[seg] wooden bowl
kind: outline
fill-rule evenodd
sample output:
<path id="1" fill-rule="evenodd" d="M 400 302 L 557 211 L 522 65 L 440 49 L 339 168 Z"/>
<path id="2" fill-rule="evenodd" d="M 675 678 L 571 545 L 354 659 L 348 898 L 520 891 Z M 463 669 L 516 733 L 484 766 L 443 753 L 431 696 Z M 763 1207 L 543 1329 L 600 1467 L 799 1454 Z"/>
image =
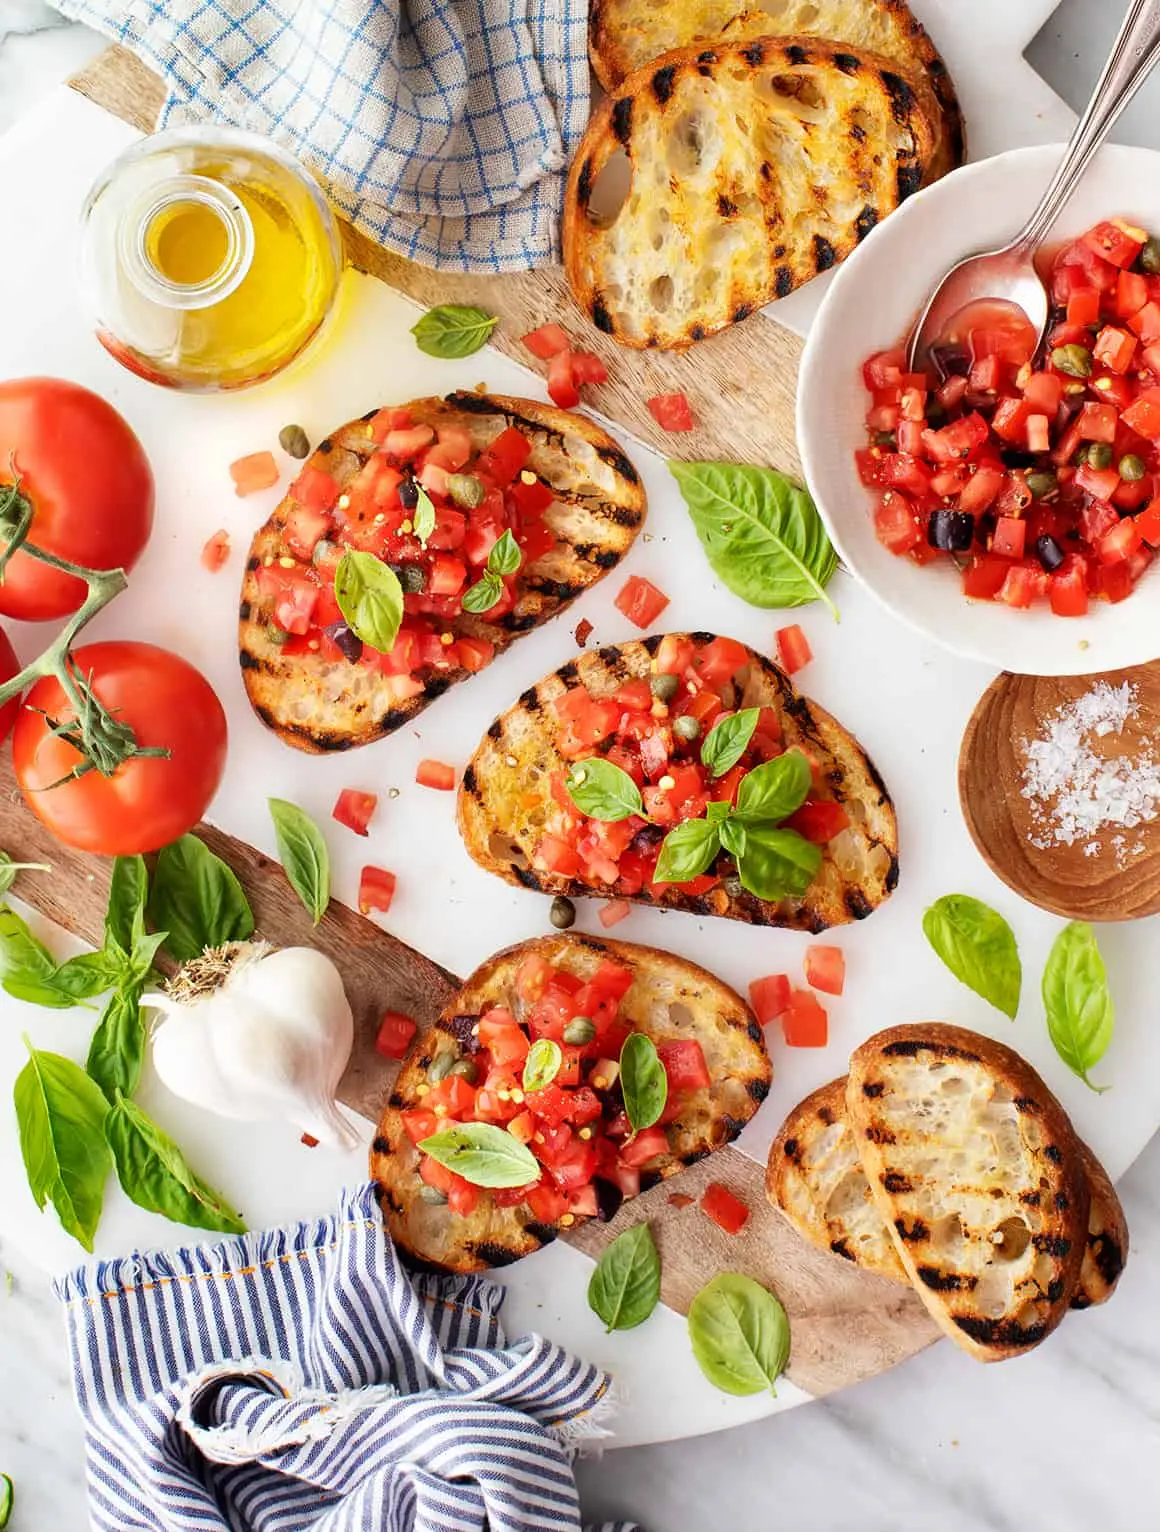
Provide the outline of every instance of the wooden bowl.
<path id="1" fill-rule="evenodd" d="M 1160 817 L 1125 830 L 1109 825 L 1097 830 L 1090 840 L 1057 845 L 1046 831 L 1042 807 L 1023 796 L 1026 744 L 1042 735 L 1050 719 L 1064 706 L 1084 695 L 1100 680 L 1114 687 L 1129 682 L 1135 689 L 1136 712 L 1118 733 L 1087 737 L 1088 748 L 1106 757 L 1137 756 L 1147 750 L 1160 759 L 1160 660 L 1145 665 L 1084 677 L 999 676 L 980 699 L 964 732 L 958 770 L 961 809 L 975 845 L 995 873 L 1016 892 L 1039 907 L 1068 918 L 1102 922 L 1142 918 L 1160 912 Z M 1119 850 L 1111 843 L 1117 834 L 1125 839 Z M 1100 843 L 1096 855 L 1085 852 L 1092 842 Z"/>

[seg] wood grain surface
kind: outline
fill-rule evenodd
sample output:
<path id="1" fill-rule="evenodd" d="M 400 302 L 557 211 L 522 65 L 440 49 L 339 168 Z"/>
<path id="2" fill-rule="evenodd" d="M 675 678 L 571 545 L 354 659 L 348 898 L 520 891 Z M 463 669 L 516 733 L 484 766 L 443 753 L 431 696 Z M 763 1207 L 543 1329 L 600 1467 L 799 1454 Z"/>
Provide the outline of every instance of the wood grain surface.
<path id="1" fill-rule="evenodd" d="M 652 1220 L 663 1258 L 663 1301 L 681 1313 L 708 1279 L 722 1268 L 747 1273 L 775 1289 L 790 1315 L 793 1341 L 789 1376 L 809 1393 L 823 1395 L 882 1372 L 928 1345 L 939 1334 L 915 1294 L 863 1271 L 802 1241 L 764 1198 L 764 1165 L 729 1147 L 623 1208 L 611 1225 L 591 1223 L 567 1235 L 569 1243 L 595 1257 L 622 1228 L 646 1215 Z M 571 327 L 609 363 L 609 385 L 589 391 L 592 406 L 659 452 L 767 464 L 795 473 L 794 395 L 801 342 L 759 316 L 699 346 L 689 357 L 620 351 L 597 332 L 573 303 L 559 268 L 493 278 L 434 273 L 384 251 L 344 225 L 344 236 L 352 263 L 425 305 L 451 301 L 477 302 L 501 318 L 491 343 L 523 364 L 531 361 L 518 338 L 549 318 Z M 378 1017 L 384 1009 L 398 1009 L 429 1026 L 455 978 L 359 914 L 335 903 L 315 930 L 276 863 L 222 831 L 204 825 L 196 832 L 234 868 L 253 905 L 260 932 L 283 944 L 306 941 L 329 953 L 343 972 L 356 1018 L 356 1047 L 339 1092 L 344 1103 L 375 1120 L 395 1070 L 372 1049 Z M 22 804 L 6 760 L 0 766 L 0 843 L 15 859 L 50 862 L 52 874 L 22 874 L 18 895 L 72 932 L 99 942 L 110 866 L 57 845 Z M 162 83 L 128 52 L 111 47 L 73 80 L 74 89 L 145 132 L 153 127 L 162 99 Z M 696 1198 L 711 1179 L 724 1183 L 748 1204 L 752 1215 L 741 1236 L 728 1237 L 693 1205 L 678 1209 L 668 1199 L 678 1193 Z M 647 397 L 676 389 L 688 393 L 699 429 L 678 438 L 659 431 L 644 405 Z"/>
<path id="2" fill-rule="evenodd" d="M 1024 899 L 1065 918 L 1098 922 L 1139 919 L 1160 912 L 1160 817 L 1121 832 L 1113 825 L 1070 845 L 1050 841 L 1051 815 L 1023 795 L 1027 743 L 1041 736 L 1052 716 L 1103 680 L 1114 687 L 1129 683 L 1135 688 L 1136 713 L 1120 732 L 1086 739 L 1087 747 L 1100 758 L 1139 759 L 1144 752 L 1155 757 L 1160 734 L 1160 665 L 1160 661 L 1101 675 L 1052 678 L 1001 674 L 982 695 L 964 733 L 958 768 L 960 802 L 974 844 L 997 875 Z"/>

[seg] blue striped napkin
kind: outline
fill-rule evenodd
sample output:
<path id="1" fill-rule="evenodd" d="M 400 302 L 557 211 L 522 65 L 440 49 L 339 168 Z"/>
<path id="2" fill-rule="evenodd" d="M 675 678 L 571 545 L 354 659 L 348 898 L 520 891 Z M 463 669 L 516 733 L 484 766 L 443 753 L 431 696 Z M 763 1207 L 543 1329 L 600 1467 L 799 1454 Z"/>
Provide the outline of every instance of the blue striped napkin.
<path id="1" fill-rule="evenodd" d="M 581 1525 L 570 1454 L 581 1440 L 603 1436 L 611 1379 L 536 1335 L 508 1345 L 498 1322 L 503 1289 L 484 1278 L 407 1275 L 384 1228 L 372 1185 L 344 1194 L 335 1217 L 171 1253 L 156 1252 L 85 1266 L 59 1280 L 77 1399 L 84 1418 L 91 1516 L 97 1532 L 301 1532 L 571 1532 Z"/>
<path id="2" fill-rule="evenodd" d="M 529 268 L 558 258 L 564 168 L 587 122 L 589 85 L 586 0 L 180 0 L 51 0 L 56 8 L 129 48 L 164 77 L 168 94 L 159 125 L 173 126 L 211 118 L 269 135 L 317 171 L 340 212 L 377 242 L 420 263 L 445 269 L 486 273 Z"/>

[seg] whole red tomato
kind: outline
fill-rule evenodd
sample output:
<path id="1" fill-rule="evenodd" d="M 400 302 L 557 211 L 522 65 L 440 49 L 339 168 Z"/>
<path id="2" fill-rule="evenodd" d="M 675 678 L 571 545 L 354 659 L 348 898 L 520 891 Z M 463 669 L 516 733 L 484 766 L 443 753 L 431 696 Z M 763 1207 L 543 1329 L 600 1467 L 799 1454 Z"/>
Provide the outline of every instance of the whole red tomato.
<path id="1" fill-rule="evenodd" d="M 93 569 L 132 568 L 151 535 L 154 498 L 153 475 L 141 444 L 124 419 L 101 397 L 78 385 L 54 378 L 30 378 L 0 382 L 0 506 L 15 465 L 20 491 L 33 506 L 30 542 L 68 561 Z M 7 566 L 0 589 L 0 614 L 35 621 L 62 617 L 78 609 L 85 595 L 85 584 L 18 551 Z"/>
<path id="2" fill-rule="evenodd" d="M 201 819 L 219 784 L 226 756 L 227 728 L 223 708 L 207 680 L 188 662 L 165 649 L 139 642 L 100 642 L 78 649 L 73 656 L 77 673 L 90 681 L 94 695 L 118 722 L 130 725 L 139 747 L 163 747 L 170 752 L 168 757 L 131 758 L 105 777 L 95 770 L 62 782 L 83 759 L 71 743 L 51 733 L 51 721 L 70 721 L 75 715 L 56 676 L 39 680 L 23 700 L 13 734 L 13 759 L 17 780 L 30 807 L 59 840 L 81 849 L 107 855 L 125 855 L 155 850 L 178 838 Z"/>
<path id="3" fill-rule="evenodd" d="M 21 667 L 6 633 L 0 630 L 0 685 L 19 673 Z M 19 706 L 19 698 L 15 697 L 0 708 L 0 745 L 7 738 L 12 729 Z"/>

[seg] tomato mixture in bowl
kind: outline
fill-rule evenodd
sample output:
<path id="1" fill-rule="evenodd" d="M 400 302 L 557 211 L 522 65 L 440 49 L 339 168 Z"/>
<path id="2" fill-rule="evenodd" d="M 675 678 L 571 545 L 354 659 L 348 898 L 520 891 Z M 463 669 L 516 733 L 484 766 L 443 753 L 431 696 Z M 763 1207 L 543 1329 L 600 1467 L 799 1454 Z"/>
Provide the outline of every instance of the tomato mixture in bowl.
<path id="1" fill-rule="evenodd" d="M 1053 307 L 1043 349 L 1023 312 L 1009 304 L 980 302 L 965 308 L 931 352 L 929 371 L 907 372 L 904 347 L 870 356 L 862 371 L 872 402 L 866 416 L 869 443 L 855 454 L 861 482 L 879 493 L 873 514 L 877 537 L 888 550 L 920 564 L 951 558 L 961 570 L 965 595 L 1022 609 L 1043 601 L 1059 616 L 1083 616 L 1093 598 L 1119 603 L 1131 593 L 1160 543 L 1160 240 L 1118 219 L 1099 223 L 1054 255 L 1047 277 Z"/>

